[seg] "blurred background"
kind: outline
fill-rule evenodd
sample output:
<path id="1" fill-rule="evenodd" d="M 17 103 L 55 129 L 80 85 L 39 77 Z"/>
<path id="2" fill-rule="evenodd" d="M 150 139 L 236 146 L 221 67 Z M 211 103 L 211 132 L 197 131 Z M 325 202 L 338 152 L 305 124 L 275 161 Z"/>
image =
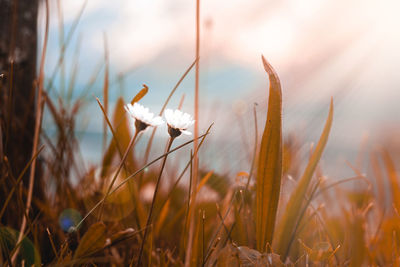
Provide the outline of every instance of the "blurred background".
<path id="1" fill-rule="evenodd" d="M 399 146 L 400 98 L 400 63 L 399 0 L 292 0 L 270 1 L 222 0 L 218 1 L 202 0 L 201 5 L 200 108 L 200 132 L 204 132 L 210 124 L 214 122 L 212 133 L 201 153 L 200 166 L 214 167 L 217 172 L 233 174 L 239 171 L 248 171 L 254 145 L 254 123 L 253 108 L 256 102 L 259 135 L 265 126 L 268 80 L 261 63 L 261 53 L 273 65 L 280 77 L 283 90 L 283 130 L 285 139 L 300 143 L 300 157 L 307 157 L 312 143 L 317 141 L 328 113 L 329 101 L 333 96 L 335 107 L 334 124 L 321 166 L 328 176 L 336 178 L 350 177 L 354 172 L 345 162 L 362 165 L 358 154 L 375 148 L 389 140 L 391 144 Z M 141 88 L 143 83 L 149 86 L 149 92 L 140 102 L 158 113 L 171 90 L 182 75 L 195 59 L 195 1 L 173 0 L 166 1 L 90 0 L 55 1 L 51 2 L 50 33 L 45 72 L 48 81 L 54 77 L 51 94 L 56 97 L 73 99 L 84 98 L 87 106 L 80 116 L 77 131 L 81 139 L 80 149 L 86 165 L 100 163 L 102 151 L 103 116 L 94 98 L 102 100 L 105 42 L 109 56 L 110 68 L 110 110 L 121 94 L 127 103 Z M 194 70 L 192 70 L 177 90 L 168 107 L 176 108 L 184 94 L 183 111 L 193 114 Z M 152 150 L 153 155 L 161 154 L 167 136 L 164 129 L 159 129 L 156 136 L 161 148 Z M 55 129 L 53 122 L 45 117 L 44 128 L 50 135 Z M 65 50 L 63 67 L 58 71 L 54 71 L 60 60 L 60 52 Z M 44 29 L 43 9 L 38 29 Z M 138 145 L 138 150 L 145 146 L 145 135 Z M 60 45 L 68 39 L 68 48 Z M 189 140 L 181 137 L 181 142 Z"/>

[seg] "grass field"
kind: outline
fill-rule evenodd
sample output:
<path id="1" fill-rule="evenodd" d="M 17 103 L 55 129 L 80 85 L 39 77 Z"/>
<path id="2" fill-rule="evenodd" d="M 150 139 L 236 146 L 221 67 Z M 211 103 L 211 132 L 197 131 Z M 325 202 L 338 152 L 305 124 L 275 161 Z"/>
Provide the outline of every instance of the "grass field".
<path id="1" fill-rule="evenodd" d="M 197 29 L 196 56 L 163 103 L 159 103 L 160 110 L 151 110 L 169 125 L 159 126 L 162 122 L 142 110 L 132 112 L 127 106 L 137 107 L 151 89 L 145 85 L 127 100 L 120 96 L 111 110 L 109 101 L 110 85 L 108 52 L 105 48 L 102 95 L 95 97 L 99 113 L 104 118 L 103 137 L 98 146 L 103 147 L 100 161 L 86 169 L 82 167 L 85 160 L 79 152 L 80 145 L 76 130 L 76 120 L 85 110 L 85 102 L 95 79 L 91 77 L 81 97 L 72 97 L 73 84 L 57 97 L 51 91 L 56 89 L 55 76 L 62 75 L 66 59 L 62 50 L 53 75 L 44 73 L 44 69 L 48 28 L 45 32 L 41 55 L 37 86 L 35 131 L 29 134 L 33 141 L 32 157 L 18 173 L 13 173 L 3 147 L 7 146 L 9 121 L 2 121 L 0 151 L 1 160 L 0 193 L 5 201 L 0 204 L 0 266 L 161 266 L 400 266 L 400 217 L 399 150 L 396 135 L 382 141 L 382 145 L 371 151 L 361 151 L 358 164 L 347 163 L 355 175 L 337 180 L 328 180 L 319 164 L 335 122 L 335 99 L 326 99 L 327 117 L 317 140 L 311 145 L 306 160 L 298 156 L 303 145 L 290 133 L 282 132 L 282 96 L 286 90 L 281 85 L 279 75 L 265 58 L 261 56 L 260 65 L 265 71 L 267 108 L 266 121 L 261 125 L 257 125 L 257 109 L 249 120 L 254 121 L 253 138 L 247 142 L 252 145 L 248 168 L 233 175 L 221 173 L 198 163 L 202 160 L 200 151 L 207 149 L 207 140 L 213 133 L 213 121 L 205 132 L 200 132 L 198 117 L 202 118 L 198 105 L 200 65 L 199 48 L 199 19 L 197 14 Z M 192 118 L 167 108 L 182 110 L 183 96 L 178 107 L 171 107 L 170 100 L 190 71 L 196 72 L 195 93 Z M 54 125 L 51 137 L 42 126 L 43 117 Z M 156 132 L 165 131 L 166 143 L 154 142 Z M 0 107 L 6 115 L 7 104 Z M 97 77 L 100 72 L 96 70 L 92 77 Z M 189 130 L 193 135 L 184 135 Z"/>

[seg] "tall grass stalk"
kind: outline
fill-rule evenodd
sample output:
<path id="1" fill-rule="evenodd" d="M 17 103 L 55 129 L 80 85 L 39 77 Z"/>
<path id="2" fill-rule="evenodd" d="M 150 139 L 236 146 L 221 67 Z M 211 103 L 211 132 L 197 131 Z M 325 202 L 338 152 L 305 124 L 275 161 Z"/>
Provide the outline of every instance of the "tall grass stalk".
<path id="1" fill-rule="evenodd" d="M 108 115 L 108 111 L 109 85 L 109 55 L 107 41 L 107 37 L 105 33 L 104 33 L 103 37 L 104 41 L 104 58 L 105 64 L 104 77 L 103 88 L 104 108 L 104 112 L 106 116 Z M 105 149 L 107 140 L 107 121 L 104 121 L 103 128 L 103 149 Z"/>
<path id="2" fill-rule="evenodd" d="M 199 129 L 199 81 L 200 71 L 199 73 L 200 65 L 200 0 L 196 0 L 196 46 L 195 53 L 196 57 L 195 72 L 195 79 L 194 114 L 195 123 L 194 128 L 194 139 L 197 140 Z M 195 214 L 194 211 L 189 219 L 189 224 L 188 239 L 185 260 L 185 267 L 189 267 L 191 263 L 191 258 L 195 226 L 196 219 L 194 218 Z M 192 180 L 193 187 L 191 188 L 196 188 L 198 180 L 198 156 L 196 150 L 194 154 L 193 165 L 193 182 Z M 196 192 L 192 192 L 192 200 L 194 207 L 196 204 Z M 197 146 L 197 141 L 195 141 L 193 145 L 195 150 Z"/>

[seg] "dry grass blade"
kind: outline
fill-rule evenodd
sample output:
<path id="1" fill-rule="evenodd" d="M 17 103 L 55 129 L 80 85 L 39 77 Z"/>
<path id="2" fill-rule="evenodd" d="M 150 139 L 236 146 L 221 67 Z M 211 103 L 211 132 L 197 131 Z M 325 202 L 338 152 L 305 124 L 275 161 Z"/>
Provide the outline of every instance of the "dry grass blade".
<path id="1" fill-rule="evenodd" d="M 28 169 L 34 159 L 38 158 L 37 157 L 40 153 L 43 150 L 44 146 L 41 146 L 36 153 L 32 158 L 27 164 L 23 170 L 20 174 L 16 181 L 14 186 L 13 187 L 10 191 L 5 202 L 4 201 L 3 206 L 0 212 L 0 219 L 1 219 L 10 200 L 15 190 L 21 181 L 24 175 Z"/>
<path id="2" fill-rule="evenodd" d="M 364 229 L 365 221 L 365 216 L 358 212 L 353 216 L 350 226 L 350 230 L 352 234 L 350 240 L 350 244 L 352 255 L 349 266 L 354 267 L 363 266 L 364 264 L 365 257 L 367 253 L 367 249 L 365 246 L 365 227 Z"/>
<path id="3" fill-rule="evenodd" d="M 113 139 L 118 150 L 122 159 L 122 155 L 123 156 L 121 148 L 117 138 L 116 137 L 116 133 L 108 117 L 105 109 L 98 98 L 96 98 L 96 100 L 103 113 L 105 120 L 112 133 L 113 137 Z"/>
<path id="4" fill-rule="evenodd" d="M 388 151 L 387 150 L 383 150 L 382 155 L 386 170 L 389 180 L 390 184 L 390 188 L 392 192 L 392 201 L 397 210 L 400 210 L 400 186 L 398 182 L 398 178 L 396 173 L 396 169 L 393 161 Z"/>
<path id="5" fill-rule="evenodd" d="M 329 114 L 325 126 L 318 143 L 311 157 L 301 178 L 298 183 L 297 187 L 291 195 L 285 210 L 280 226 L 277 230 L 277 238 L 275 245 L 275 251 L 281 256 L 283 260 L 287 257 L 290 248 L 289 244 L 293 237 L 295 226 L 299 218 L 302 205 L 303 202 L 314 172 L 321 157 L 324 149 L 327 142 L 333 119 L 333 99 L 331 99 Z"/>
<path id="6" fill-rule="evenodd" d="M 270 83 L 269 90 L 269 95 L 267 119 L 261 142 L 257 172 L 256 205 L 256 225 L 257 245 L 258 250 L 264 252 L 266 245 L 272 243 L 280 192 L 282 171 L 282 125 L 281 121 L 282 105 L 281 85 L 277 74 L 270 64 L 262 57 L 265 70 L 268 74 Z"/>
<path id="7" fill-rule="evenodd" d="M 143 84 L 143 87 L 136 95 L 131 101 L 130 103 L 133 105 L 135 103 L 141 100 L 148 92 L 148 86 L 145 84 Z"/>
<path id="8" fill-rule="evenodd" d="M 93 224 L 88 230 L 82 238 L 74 254 L 74 259 L 83 258 L 81 257 L 89 256 L 104 247 L 106 243 L 106 227 L 102 222 L 98 222 L 98 223 Z"/>
<path id="9" fill-rule="evenodd" d="M 305 216 L 307 209 L 311 203 L 311 202 L 315 196 L 315 194 L 320 185 L 321 181 L 319 179 L 312 189 L 310 194 L 309 197 L 304 197 L 306 198 L 306 202 L 303 206 L 298 219 L 295 226 L 293 230 L 292 238 L 289 242 L 289 247 L 291 246 L 295 236 L 299 231 L 298 231 L 300 224 Z"/>
<path id="10" fill-rule="evenodd" d="M 64 42 L 61 46 L 60 53 L 60 55 L 57 61 L 57 65 L 55 67 L 47 85 L 46 88 L 48 88 L 48 93 L 53 88 L 53 84 L 55 80 L 57 74 L 59 70 L 62 66 L 65 58 L 65 52 L 72 39 L 73 36 L 81 19 L 88 1 L 89 0 L 85 0 L 81 8 L 73 21 L 69 31 L 66 38 L 65 38 Z"/>
<path id="11" fill-rule="evenodd" d="M 181 110 L 184 102 L 185 96 L 185 95 L 184 93 L 181 97 L 178 107 L 179 110 Z"/>
<path id="12" fill-rule="evenodd" d="M 125 115 L 124 102 L 122 98 L 119 98 L 117 101 L 112 121 L 114 126 L 113 129 L 114 129 L 113 138 L 106 151 L 103 157 L 101 173 L 101 177 L 105 177 L 105 175 L 109 172 L 113 158 L 117 152 L 121 152 L 125 150 L 128 146 L 131 139 L 130 135 L 130 130 L 128 118 Z M 130 165 L 128 165 L 133 163 L 133 155 L 129 154 L 127 159 L 126 166 L 129 170 Z M 118 150 L 117 141 L 119 144 L 119 148 Z M 107 116 L 104 117 L 107 118 Z"/>
<path id="13" fill-rule="evenodd" d="M 236 190 L 234 194 L 233 194 L 227 209 L 223 218 L 221 222 L 216 230 L 213 235 L 209 242 L 209 247 L 208 247 L 205 259 L 205 261 L 206 263 L 209 257 L 210 257 L 212 252 L 213 252 L 212 247 L 215 243 L 217 239 L 217 236 L 221 229 L 224 225 L 224 223 L 228 217 L 234 204 L 234 201 L 236 197 L 237 192 Z M 232 230 L 232 228 L 231 228 L 227 235 L 226 241 L 227 240 L 228 240 L 231 234 Z"/>
<path id="14" fill-rule="evenodd" d="M 81 43 L 82 38 L 79 35 L 77 42 L 74 53 L 73 63 L 72 63 L 70 71 L 70 76 L 68 80 L 68 88 L 65 96 L 62 92 L 61 97 L 65 97 L 66 97 L 66 100 L 67 106 L 70 106 L 72 101 L 74 88 L 77 81 L 77 77 L 79 70 L 79 58 Z M 62 73 L 65 72 L 64 67 Z M 62 74 L 61 76 L 65 75 L 66 74 Z"/>
<path id="15" fill-rule="evenodd" d="M 156 222 L 155 225 L 154 235 L 157 236 L 158 236 L 162 227 L 163 226 L 169 212 L 170 208 L 170 200 L 167 200 L 161 210 L 159 217 Z"/>
<path id="16" fill-rule="evenodd" d="M 204 186 L 211 177 L 211 176 L 213 173 L 213 171 L 211 171 L 207 173 L 200 182 L 197 186 L 196 191 L 196 193 L 199 193 L 200 189 Z"/>
<path id="17" fill-rule="evenodd" d="M 11 101 L 13 98 L 13 92 L 14 72 L 14 62 L 15 61 L 11 60 L 10 65 L 10 71 L 9 69 L 10 75 L 9 94 L 9 100 L 7 101 L 8 113 L 6 127 L 5 133 L 5 137 L 4 146 L 6 150 L 8 142 L 10 128 L 12 119 L 13 111 L 12 113 L 13 105 L 13 101 Z M 3 102 L 2 105 L 4 105 Z"/>
<path id="18" fill-rule="evenodd" d="M 354 176 L 356 177 L 352 177 L 345 179 L 340 180 L 321 188 L 320 189 L 314 196 L 315 198 L 321 194 L 325 191 L 335 187 L 343 183 L 345 183 L 351 181 L 357 180 L 361 180 L 367 183 L 368 185 L 368 182 L 365 177 L 359 176 Z"/>
<path id="19" fill-rule="evenodd" d="M 102 60 L 98 62 L 91 75 L 88 76 L 88 80 L 85 86 L 80 93 L 78 97 L 78 99 L 86 99 L 88 94 L 95 84 L 96 81 L 100 73 L 103 68 L 103 60 Z"/>
<path id="20" fill-rule="evenodd" d="M 383 174 L 382 169 L 380 166 L 378 157 L 377 153 L 371 153 L 370 155 L 370 159 L 372 170 L 373 173 L 375 178 L 377 189 L 377 198 L 381 206 L 385 206 L 386 195 L 385 190 L 385 180 Z"/>
<path id="21" fill-rule="evenodd" d="M 193 196 L 199 192 L 200 190 L 206 183 L 209 179 L 213 173 L 213 171 L 211 171 L 206 174 L 197 186 L 196 186 L 193 184 L 192 183 L 190 187 L 195 187 L 194 189 L 190 191 L 191 195 L 191 196 L 188 201 L 188 205 L 187 224 L 184 226 L 188 228 L 190 224 L 191 223 L 190 218 L 194 218 L 194 216 L 192 216 L 195 211 L 196 207 L 196 203 L 193 198 Z M 193 155 L 192 158 L 193 160 Z"/>
<path id="22" fill-rule="evenodd" d="M 115 114 L 114 125 L 115 125 L 116 133 L 120 132 L 121 133 L 125 131 L 126 133 L 126 129 L 127 128 L 123 126 L 122 128 L 125 128 L 125 129 L 120 129 L 120 126 L 124 124 L 124 120 L 126 126 L 127 122 L 125 115 L 125 109 L 123 108 L 124 104 L 124 102 L 121 97 L 117 102 L 118 104 L 116 109 L 116 113 L 119 109 L 119 115 Z M 148 93 L 148 89 L 149 89 L 147 85 L 143 84 L 143 88 L 139 91 L 131 101 L 132 106 L 133 104 L 139 101 Z M 115 147 L 113 143 L 111 143 L 107 150 L 108 158 L 112 156 L 115 151 Z M 120 138 L 113 138 L 114 141 Z M 137 137 L 140 138 L 140 135 Z M 119 108 L 117 107 L 120 106 Z"/>
<path id="23" fill-rule="evenodd" d="M 102 111 L 106 121 L 112 133 L 113 137 L 112 141 L 108 147 L 106 151 L 105 155 L 103 159 L 103 164 L 102 177 L 108 169 L 110 163 L 115 152 L 116 148 L 122 158 L 122 144 L 117 140 L 124 140 L 123 135 L 127 133 L 127 119 L 123 116 L 122 111 L 125 115 L 125 111 L 123 107 L 124 103 L 122 99 L 118 99 L 116 109 L 115 107 L 114 122 L 115 130 L 108 117 L 107 110 L 102 105 L 100 101 L 96 97 L 96 101 L 97 101 Z M 143 98 L 147 94 L 148 90 L 147 85 L 143 84 L 143 88 L 139 91 L 131 101 L 131 104 L 137 102 Z M 121 128 L 121 123 L 122 125 L 125 120 L 125 126 Z"/>
<path id="24" fill-rule="evenodd" d="M 231 236 L 230 231 L 227 227 L 224 221 L 224 219 L 221 213 L 219 205 L 216 202 L 216 206 L 217 214 L 226 233 L 227 237 L 227 238 L 231 243 L 232 241 L 232 240 Z"/>
<path id="25" fill-rule="evenodd" d="M 53 252 L 57 259 L 58 261 L 59 259 L 56 247 L 55 246 L 54 239 L 53 241 L 52 235 L 48 227 L 47 226 L 46 231 L 48 236 Z"/>
<path id="26" fill-rule="evenodd" d="M 104 32 L 104 57 L 105 63 L 104 80 L 103 89 L 104 107 L 104 111 L 103 111 L 106 117 L 107 117 L 108 113 L 108 109 L 109 87 L 109 55 L 106 35 Z M 105 120 L 103 127 L 103 148 L 105 148 L 107 139 L 107 127 L 106 122 Z"/>
<path id="27" fill-rule="evenodd" d="M 130 239 L 140 232 L 141 231 L 135 231 L 135 230 L 131 228 L 129 228 L 120 231 L 110 236 L 110 243 L 105 246 L 108 247 L 109 247 Z"/>
<path id="28" fill-rule="evenodd" d="M 246 184 L 246 191 L 248 190 L 254 170 L 257 153 L 258 139 L 258 131 L 257 118 L 257 114 L 256 109 L 257 103 L 254 103 L 253 111 L 254 117 L 254 128 L 255 126 L 254 133 L 254 147 L 253 156 L 250 169 L 249 172 L 248 180 Z"/>
<path id="29" fill-rule="evenodd" d="M 160 117 L 168 104 L 173 95 L 181 83 L 185 78 L 190 71 L 195 65 L 197 63 L 198 59 L 196 58 L 192 64 L 188 67 L 184 73 L 180 78 L 174 87 L 171 91 L 164 104 L 161 109 L 160 114 L 159 112 Z"/>

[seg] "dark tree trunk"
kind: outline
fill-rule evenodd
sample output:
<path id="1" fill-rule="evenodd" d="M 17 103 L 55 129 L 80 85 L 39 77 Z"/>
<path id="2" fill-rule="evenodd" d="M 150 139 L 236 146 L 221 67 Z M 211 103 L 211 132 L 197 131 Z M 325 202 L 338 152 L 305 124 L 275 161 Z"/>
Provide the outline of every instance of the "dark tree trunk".
<path id="1" fill-rule="evenodd" d="M 14 184 L 13 179 L 17 179 L 24 167 L 31 159 L 35 119 L 35 97 L 36 89 L 35 85 L 37 54 L 37 28 L 38 0 L 0 0 L 0 76 L 0 126 L 0 161 L 1 165 L 0 188 L 0 203 L 3 203 Z M 25 200 L 25 193 L 22 189 L 23 202 L 19 201 L 15 193 L 13 199 L 7 207 L 7 211 L 1 219 L 2 224 L 19 227 L 22 218 L 21 205 Z M 28 187 L 28 171 L 23 180 L 23 189 Z"/>

